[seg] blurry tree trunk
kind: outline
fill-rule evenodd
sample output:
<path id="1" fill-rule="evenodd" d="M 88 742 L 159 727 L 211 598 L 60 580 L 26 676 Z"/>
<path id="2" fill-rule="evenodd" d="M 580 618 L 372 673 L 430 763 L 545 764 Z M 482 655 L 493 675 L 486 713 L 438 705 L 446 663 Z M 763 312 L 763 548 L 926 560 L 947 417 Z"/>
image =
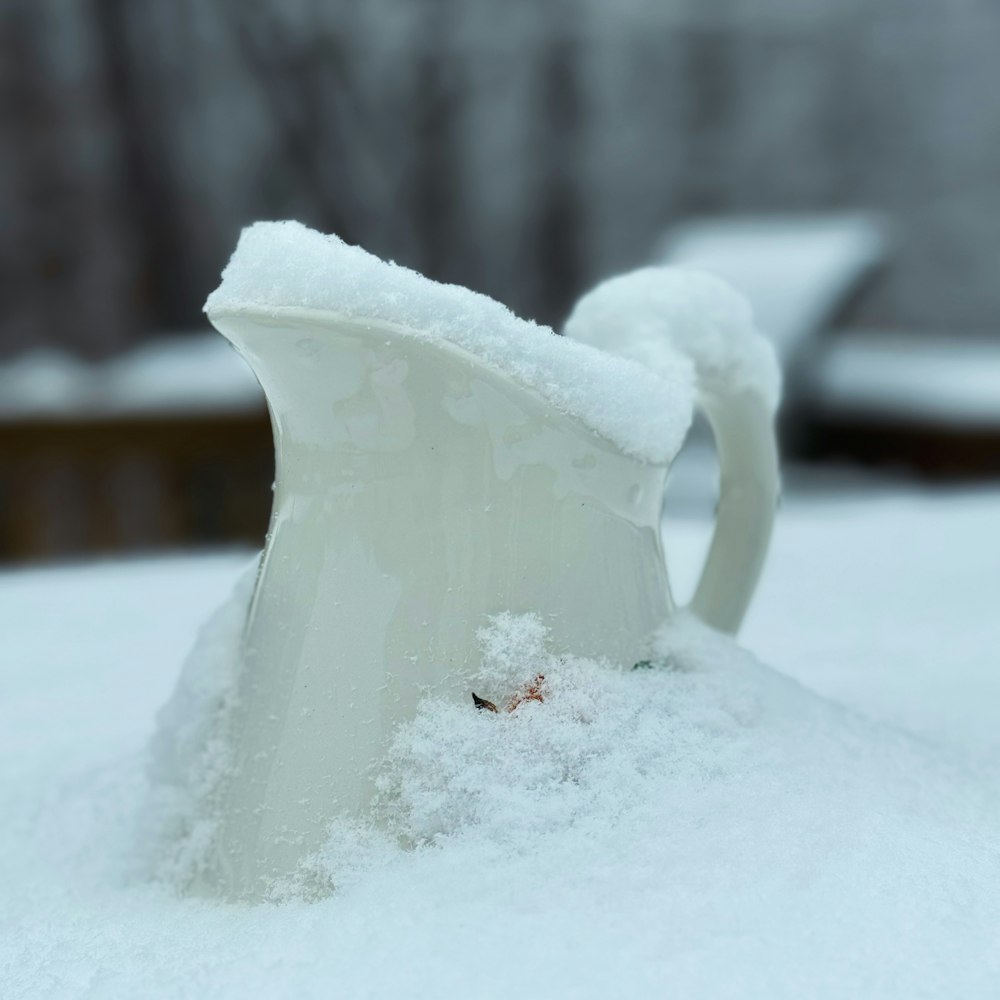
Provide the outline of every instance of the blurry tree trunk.
<path id="1" fill-rule="evenodd" d="M 311 222 L 324 231 L 336 233 L 346 240 L 356 242 L 358 225 L 348 209 L 354 199 L 346 164 L 351 158 L 350 144 L 357 140 L 343 122 L 342 105 L 353 98 L 350 86 L 350 53 L 348 44 L 334 31 L 323 32 L 303 47 L 285 35 L 278 20 L 266 13 L 255 18 L 246 16 L 246 8 L 235 7 L 230 26 L 248 71 L 247 78 L 258 96 L 271 128 L 271 144 L 276 152 L 268 161 L 269 170 L 287 175 L 295 190 L 280 182 L 269 192 L 279 200 L 300 200 L 311 207 Z"/>
<path id="2" fill-rule="evenodd" d="M 160 122 L 167 99 L 154 91 L 144 101 L 144 95 L 152 88 L 150 77 L 142 78 L 137 68 L 147 62 L 150 54 L 137 50 L 130 33 L 130 18 L 141 17 L 142 6 L 128 0 L 91 0 L 104 70 L 108 111 L 118 123 L 116 131 L 121 169 L 119 204 L 136 230 L 135 256 L 138 281 L 135 290 L 143 314 L 155 313 L 158 322 L 173 326 L 182 325 L 192 309 L 176 279 L 184 274 L 185 245 L 176 224 L 176 195 L 169 178 L 172 156 Z"/>
<path id="3" fill-rule="evenodd" d="M 455 133 L 463 87 L 459 61 L 448 43 L 449 26 L 453 13 L 451 0 L 434 0 L 427 7 L 416 59 L 413 97 L 415 159 L 409 210 L 414 230 L 421 243 L 421 269 L 430 276 L 440 279 L 459 280 L 453 272 L 460 269 L 453 253 L 461 241 L 457 237 L 457 218 L 461 200 L 462 158 Z"/>
<path id="4" fill-rule="evenodd" d="M 1000 5 L 991 0 L 925 6 L 919 17 L 897 0 L 859 4 L 749 4 L 741 0 L 490 2 L 486 0 L 75 0 L 0 0 L 0 218 L 0 356 L 31 346 L 62 346 L 85 355 L 109 354 L 157 328 L 203 323 L 199 309 L 242 225 L 255 218 L 292 216 L 446 280 L 470 283 L 543 320 L 558 321 L 583 283 L 642 261 L 672 219 L 699 213 L 811 210 L 847 206 L 883 208 L 899 222 L 900 251 L 861 320 L 895 326 L 993 328 L 1000 309 L 994 262 L 998 255 L 1000 121 L 987 97 L 1000 87 Z"/>
<path id="5" fill-rule="evenodd" d="M 683 147 L 686 155 L 685 184 L 679 200 L 689 214 L 708 214 L 720 212 L 726 205 L 726 181 L 732 179 L 731 156 L 727 148 L 727 119 L 733 104 L 733 93 L 732 34 L 721 27 L 694 28 L 686 35 L 687 93 L 689 97 L 689 117 L 685 125 Z"/>
<path id="6" fill-rule="evenodd" d="M 537 131 L 535 150 L 538 160 L 539 187 L 536 196 L 537 215 L 533 229 L 533 255 L 538 276 L 535 316 L 557 326 L 567 313 L 581 285 L 582 221 L 584 201 L 579 188 L 579 156 L 583 111 L 578 79 L 578 53 L 576 40 L 565 30 L 557 32 L 543 52 L 538 106 L 535 112 Z"/>
<path id="7" fill-rule="evenodd" d="M 136 326 L 135 302 L 131 295 L 133 242 L 129 218 L 118 195 L 119 165 L 114 150 L 119 131 L 108 113 L 102 75 L 102 50 L 85 8 L 61 5 L 59 17 L 48 0 L 8 0 L 0 36 L 0 123 L 4 153 L 0 175 L 0 213 L 4 220 L 0 251 L 0 355 L 30 346 L 70 344 L 81 354 L 105 355 L 126 342 Z"/>

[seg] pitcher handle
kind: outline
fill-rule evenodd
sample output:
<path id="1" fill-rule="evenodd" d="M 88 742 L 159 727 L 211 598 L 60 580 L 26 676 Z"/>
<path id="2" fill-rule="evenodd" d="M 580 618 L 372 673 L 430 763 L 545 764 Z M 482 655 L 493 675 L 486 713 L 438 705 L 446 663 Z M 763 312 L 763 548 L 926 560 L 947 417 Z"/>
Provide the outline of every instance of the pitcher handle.
<path id="1" fill-rule="evenodd" d="M 773 424 L 780 388 L 780 370 L 772 347 L 755 328 L 752 310 L 746 299 L 721 279 L 705 272 L 673 267 L 648 267 L 606 280 L 581 297 L 566 322 L 565 333 L 573 339 L 637 361 L 665 375 L 674 374 L 678 356 L 692 365 L 697 406 L 706 416 L 714 432 L 721 474 L 720 499 L 712 542 L 690 609 L 711 627 L 733 634 L 738 630 L 759 577 L 771 535 L 779 487 L 777 449 Z"/>
<path id="2" fill-rule="evenodd" d="M 720 489 L 715 526 L 704 568 L 689 607 L 692 612 L 713 628 L 733 634 L 739 629 L 762 570 L 771 535 L 779 493 L 778 459 L 772 404 L 763 394 L 750 387 L 728 392 L 701 387 L 697 402 L 714 432 L 720 472 Z"/>

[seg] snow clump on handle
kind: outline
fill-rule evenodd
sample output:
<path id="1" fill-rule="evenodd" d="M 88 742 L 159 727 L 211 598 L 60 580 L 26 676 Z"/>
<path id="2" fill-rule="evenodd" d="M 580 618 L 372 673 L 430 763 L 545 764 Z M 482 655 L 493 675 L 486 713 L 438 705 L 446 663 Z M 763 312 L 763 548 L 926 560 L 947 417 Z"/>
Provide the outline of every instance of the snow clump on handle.
<path id="1" fill-rule="evenodd" d="M 604 281 L 580 299 L 565 324 L 564 333 L 575 340 L 642 363 L 654 372 L 669 371 L 678 355 L 692 359 L 696 370 L 699 392 L 723 395 L 747 391 L 759 395 L 773 413 L 780 398 L 780 370 L 771 344 L 756 330 L 750 303 L 725 281 L 704 271 L 673 267 L 647 267 Z"/>

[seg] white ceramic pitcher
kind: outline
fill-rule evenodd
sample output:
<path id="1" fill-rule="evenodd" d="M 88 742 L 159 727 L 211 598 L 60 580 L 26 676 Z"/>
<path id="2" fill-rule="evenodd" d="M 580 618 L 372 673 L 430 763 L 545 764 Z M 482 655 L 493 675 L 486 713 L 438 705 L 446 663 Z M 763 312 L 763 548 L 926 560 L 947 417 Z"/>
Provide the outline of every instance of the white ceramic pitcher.
<path id="1" fill-rule="evenodd" d="M 246 628 L 238 695 L 230 727 L 234 768 L 218 794 L 216 836 L 193 891 L 229 899 L 261 899 L 274 879 L 291 875 L 304 857 L 322 846 L 332 816 L 361 814 L 373 795 L 373 770 L 394 724 L 411 717 L 426 692 L 468 700 L 480 656 L 475 633 L 497 612 L 538 612 L 549 627 L 552 647 L 628 667 L 648 656 L 649 635 L 674 610 L 659 532 L 667 464 L 634 458 L 571 412 L 561 412 L 535 388 L 452 342 L 394 322 L 296 306 L 211 303 L 210 319 L 249 362 L 265 391 L 272 420 L 276 454 L 276 483 L 270 529 Z M 743 615 L 767 546 L 777 487 L 771 403 L 751 387 L 727 395 L 714 386 L 700 397 L 718 438 L 722 489 L 716 535 L 692 609 L 713 626 L 734 631 Z"/>

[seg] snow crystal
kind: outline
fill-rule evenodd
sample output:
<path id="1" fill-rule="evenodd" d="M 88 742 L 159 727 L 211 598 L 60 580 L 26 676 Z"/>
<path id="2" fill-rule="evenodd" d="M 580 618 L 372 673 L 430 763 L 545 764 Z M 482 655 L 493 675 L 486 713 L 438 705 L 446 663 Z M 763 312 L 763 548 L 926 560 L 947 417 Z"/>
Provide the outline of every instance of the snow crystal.
<path id="1" fill-rule="evenodd" d="M 661 357 L 655 370 L 556 336 L 550 329 L 519 318 L 498 302 L 462 287 L 440 284 L 402 266 L 382 260 L 331 235 L 323 235 L 294 221 L 257 223 L 245 229 L 215 291 L 204 304 L 209 317 L 242 312 L 262 312 L 274 315 L 289 309 L 322 310 L 355 320 L 389 323 L 410 335 L 444 340 L 468 352 L 540 394 L 558 409 L 574 415 L 629 454 L 650 462 L 669 462 L 679 449 L 691 420 L 693 393 L 691 364 L 679 355 Z"/>
<path id="2" fill-rule="evenodd" d="M 565 324 L 566 336 L 641 362 L 655 372 L 670 370 L 677 354 L 691 358 L 697 371 L 699 392 L 723 395 L 743 390 L 758 393 L 773 410 L 777 408 L 780 392 L 780 371 L 771 344 L 756 331 L 749 302 L 722 279 L 690 268 L 649 267 L 606 280 L 580 299 Z"/>

